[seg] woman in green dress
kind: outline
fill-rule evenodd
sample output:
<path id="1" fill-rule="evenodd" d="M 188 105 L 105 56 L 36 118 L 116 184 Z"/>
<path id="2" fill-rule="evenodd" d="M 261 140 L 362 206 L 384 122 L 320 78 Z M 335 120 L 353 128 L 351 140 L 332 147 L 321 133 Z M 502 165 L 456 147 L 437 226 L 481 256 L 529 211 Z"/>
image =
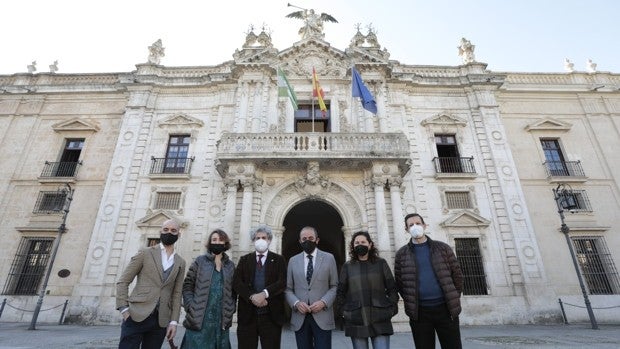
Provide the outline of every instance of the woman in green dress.
<path id="1" fill-rule="evenodd" d="M 181 346 L 182 349 L 230 349 L 229 330 L 236 307 L 236 298 L 232 289 L 232 281 L 235 267 L 233 263 L 225 252 L 230 248 L 230 238 L 223 230 L 217 229 L 210 234 L 206 244 L 207 252 L 196 258 L 190 267 L 183 284 L 183 304 L 186 312 L 186 316 L 183 324 L 186 330 Z"/>

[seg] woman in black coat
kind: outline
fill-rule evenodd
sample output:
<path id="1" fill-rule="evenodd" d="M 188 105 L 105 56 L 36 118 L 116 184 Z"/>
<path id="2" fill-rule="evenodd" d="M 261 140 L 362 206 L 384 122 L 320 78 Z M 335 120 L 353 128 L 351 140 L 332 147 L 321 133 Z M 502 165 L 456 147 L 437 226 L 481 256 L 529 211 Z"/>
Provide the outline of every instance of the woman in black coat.
<path id="1" fill-rule="evenodd" d="M 373 349 L 385 349 L 389 348 L 390 337 L 393 333 L 391 319 L 398 311 L 398 296 L 393 275 L 387 262 L 383 259 L 378 257 L 378 253 L 368 232 L 362 231 L 353 234 L 349 249 L 351 259 L 343 265 L 340 275 L 336 301 L 338 314 L 344 321 L 345 336 L 351 337 L 353 349 L 369 349 L 368 339 L 370 338 Z"/>

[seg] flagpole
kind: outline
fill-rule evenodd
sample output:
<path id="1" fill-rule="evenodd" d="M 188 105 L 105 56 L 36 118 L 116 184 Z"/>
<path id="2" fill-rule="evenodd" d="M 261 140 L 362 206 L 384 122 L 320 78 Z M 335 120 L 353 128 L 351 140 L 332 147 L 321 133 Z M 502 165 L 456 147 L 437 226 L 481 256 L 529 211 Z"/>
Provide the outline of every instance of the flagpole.
<path id="1" fill-rule="evenodd" d="M 315 99 L 313 94 L 312 101 L 312 133 L 316 132 L 315 131 L 315 127 L 314 127 L 315 125 L 314 124 L 315 120 L 314 115 L 315 117 L 314 105 L 314 101 Z"/>

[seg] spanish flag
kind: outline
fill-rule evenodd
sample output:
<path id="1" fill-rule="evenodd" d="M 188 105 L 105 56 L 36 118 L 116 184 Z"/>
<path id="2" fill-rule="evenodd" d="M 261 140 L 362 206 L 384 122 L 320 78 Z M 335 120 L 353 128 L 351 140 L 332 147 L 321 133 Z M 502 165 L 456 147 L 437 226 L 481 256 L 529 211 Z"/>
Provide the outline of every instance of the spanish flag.
<path id="1" fill-rule="evenodd" d="M 313 68 L 312 82 L 313 86 L 313 97 L 317 97 L 320 109 L 322 112 L 323 116 L 325 118 L 327 109 L 324 100 L 324 92 L 322 88 L 320 87 L 316 73 L 314 66 Z"/>

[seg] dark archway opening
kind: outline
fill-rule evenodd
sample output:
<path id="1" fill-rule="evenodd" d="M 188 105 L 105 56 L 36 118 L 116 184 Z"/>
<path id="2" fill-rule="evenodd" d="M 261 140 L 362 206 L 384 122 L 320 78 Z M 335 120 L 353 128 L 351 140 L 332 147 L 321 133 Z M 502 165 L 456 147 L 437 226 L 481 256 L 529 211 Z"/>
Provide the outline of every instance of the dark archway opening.
<path id="1" fill-rule="evenodd" d="M 299 241 L 299 233 L 302 228 L 306 226 L 312 226 L 317 230 L 320 240 L 318 246 L 321 250 L 328 252 L 334 255 L 337 265 L 339 271 L 346 258 L 344 237 L 342 229 L 343 225 L 342 219 L 339 213 L 330 205 L 321 201 L 309 200 L 300 203 L 292 208 L 285 217 L 283 225 L 285 229 L 283 234 L 282 247 L 282 253 L 287 261 L 293 256 L 302 251 Z"/>

